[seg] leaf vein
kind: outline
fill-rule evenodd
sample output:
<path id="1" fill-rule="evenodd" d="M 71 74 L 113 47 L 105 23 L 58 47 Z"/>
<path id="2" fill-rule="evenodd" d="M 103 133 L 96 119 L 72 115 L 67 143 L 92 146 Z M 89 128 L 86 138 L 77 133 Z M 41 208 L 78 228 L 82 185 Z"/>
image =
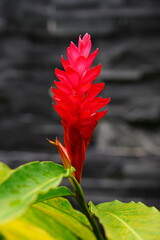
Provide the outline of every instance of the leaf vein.
<path id="1" fill-rule="evenodd" d="M 117 219 L 127 227 L 128 227 L 128 228 L 133 234 L 134 235 L 136 236 L 138 240 L 143 240 L 135 231 L 135 230 L 130 227 L 129 224 L 127 224 L 124 220 L 120 218 L 116 215 L 110 212 L 108 212 L 108 213 Z"/>

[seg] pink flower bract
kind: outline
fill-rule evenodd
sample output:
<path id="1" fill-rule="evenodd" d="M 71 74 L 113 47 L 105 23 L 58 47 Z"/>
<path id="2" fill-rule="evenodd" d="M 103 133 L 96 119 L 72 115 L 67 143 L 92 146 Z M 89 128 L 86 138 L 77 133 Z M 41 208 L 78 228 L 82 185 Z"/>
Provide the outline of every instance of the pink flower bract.
<path id="1" fill-rule="evenodd" d="M 93 84 L 93 81 L 97 78 L 100 73 L 101 69 L 101 64 L 91 68 L 91 66 L 98 52 L 98 48 L 90 54 L 91 46 L 92 45 L 90 36 L 87 32 L 83 37 L 79 36 L 78 48 L 72 41 L 67 49 L 67 60 L 61 57 L 61 61 L 64 69 L 65 70 L 55 69 L 55 74 L 59 81 L 54 81 L 56 88 L 52 88 L 53 96 L 54 103 L 53 104 L 54 108 L 61 117 L 61 122 L 64 128 L 64 146 L 57 140 L 53 143 L 57 146 L 62 159 L 62 161 L 65 167 L 72 165 L 75 169 L 75 176 L 79 183 L 80 182 L 82 173 L 83 165 L 85 158 L 86 150 L 91 139 L 92 134 L 98 122 L 107 112 L 107 110 L 99 111 L 102 108 L 107 105 L 111 98 L 107 98 L 97 97 L 97 96 L 104 88 L 104 83 L 99 83 Z"/>

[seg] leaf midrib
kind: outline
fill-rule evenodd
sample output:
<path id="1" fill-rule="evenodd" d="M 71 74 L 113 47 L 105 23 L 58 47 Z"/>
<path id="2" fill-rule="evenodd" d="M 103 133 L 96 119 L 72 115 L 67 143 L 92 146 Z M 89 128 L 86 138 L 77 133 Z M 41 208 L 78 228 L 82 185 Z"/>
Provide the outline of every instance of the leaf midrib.
<path id="1" fill-rule="evenodd" d="M 27 198 L 31 196 L 32 196 L 31 200 L 29 201 L 29 205 L 33 203 L 37 198 L 39 195 L 39 194 L 44 193 L 44 194 L 47 193 L 48 190 L 51 189 L 55 188 L 56 187 L 52 187 L 43 191 L 40 191 L 42 187 L 52 182 L 53 181 L 58 180 L 58 178 L 61 178 L 62 180 L 62 174 L 58 177 L 56 177 L 51 179 L 39 186 L 38 186 L 32 190 L 30 191 L 26 194 L 24 196 L 22 203 L 24 204 Z M 21 199 L 21 198 L 22 197 L 18 198 Z"/>
<path id="2" fill-rule="evenodd" d="M 39 194 L 43 194 L 44 192 L 44 194 L 48 192 L 49 189 L 53 189 L 58 187 L 59 186 L 55 187 L 52 187 L 48 188 L 43 191 L 41 188 L 45 187 L 44 186 L 49 184 L 56 180 L 58 180 L 60 177 L 62 181 L 62 174 L 58 177 L 57 177 L 50 179 L 46 182 L 40 185 L 39 185 L 31 191 L 25 195 L 24 199 L 25 197 L 25 199 L 29 196 L 33 194 L 35 194 L 35 197 L 38 197 Z M 38 192 L 41 190 L 42 190 L 42 192 Z"/>
<path id="3" fill-rule="evenodd" d="M 124 220 L 120 218 L 116 215 L 108 211 L 106 212 L 111 215 L 117 219 L 122 223 L 132 232 L 134 236 L 136 236 L 138 240 L 145 240 L 141 238 L 142 237 L 138 235 L 133 228 L 130 227 L 129 224 L 127 224 Z"/>
<path id="4" fill-rule="evenodd" d="M 47 184 L 51 183 L 53 181 L 58 179 L 59 178 L 63 179 L 62 178 L 62 174 L 58 177 L 53 178 L 46 182 L 39 186 L 38 186 L 31 191 L 29 193 L 25 194 L 24 199 L 22 202 L 23 206 L 25 204 L 25 209 L 24 206 L 22 210 L 20 210 L 20 212 L 25 212 L 26 207 L 29 205 L 35 204 L 34 203 L 34 201 L 38 198 L 39 194 L 44 193 L 45 193 L 49 190 L 47 188 L 46 191 L 39 192 L 40 189 L 41 191 L 41 187 L 45 186 Z M 30 196 L 33 198 L 29 199 L 31 200 L 27 202 L 29 204 L 24 203 L 27 201 L 25 200 Z M 15 212 L 17 213 L 12 215 L 17 216 L 19 215 L 19 214 L 19 210 L 18 212 Z M 51 188 L 49 189 L 51 189 L 55 188 L 53 187 Z M 6 212 L 2 213 L 5 214 L 5 213 Z M 38 190 L 38 194 L 37 192 Z M 33 193 L 33 196 L 32 195 Z"/>

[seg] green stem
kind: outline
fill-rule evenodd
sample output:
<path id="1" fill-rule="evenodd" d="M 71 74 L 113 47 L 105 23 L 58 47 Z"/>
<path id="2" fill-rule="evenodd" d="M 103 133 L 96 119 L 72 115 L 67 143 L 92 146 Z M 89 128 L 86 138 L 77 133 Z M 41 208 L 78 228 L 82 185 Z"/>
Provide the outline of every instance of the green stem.
<path id="1" fill-rule="evenodd" d="M 72 184 L 75 191 L 75 195 L 78 203 L 80 206 L 84 214 L 85 214 L 89 221 L 92 227 L 94 232 L 97 239 L 98 240 L 104 240 L 104 239 L 98 225 L 97 224 L 97 223 L 94 217 L 90 211 L 84 197 L 84 194 L 81 186 L 74 177 L 71 177 Z"/>

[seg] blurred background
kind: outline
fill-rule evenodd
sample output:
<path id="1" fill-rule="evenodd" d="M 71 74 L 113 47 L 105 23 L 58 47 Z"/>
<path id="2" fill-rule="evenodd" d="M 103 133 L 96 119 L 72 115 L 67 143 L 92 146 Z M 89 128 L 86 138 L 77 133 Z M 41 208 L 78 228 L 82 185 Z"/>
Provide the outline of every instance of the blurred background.
<path id="1" fill-rule="evenodd" d="M 60 119 L 52 107 L 52 100 L 49 94 L 49 90 L 55 78 L 53 73 L 55 67 L 61 68 L 60 55 L 64 54 L 71 40 L 77 43 L 78 35 L 88 33 L 92 34 L 93 48 L 99 48 L 100 52 L 94 64 L 103 63 L 103 69 L 98 81 L 106 81 L 106 87 L 101 96 L 111 97 L 111 102 L 108 106 L 109 110 L 108 114 L 98 125 L 87 153 L 87 158 L 84 167 L 82 184 L 86 193 L 87 200 L 92 200 L 97 203 L 116 199 L 127 202 L 132 200 L 145 202 L 148 206 L 154 205 L 160 209 L 160 75 L 160 1 L 156 0 L 58 0 L 0 0 L 0 160 L 8 164 L 13 168 L 26 162 L 40 160 L 52 160 L 56 162 L 60 162 L 56 149 L 46 141 L 46 137 L 54 141 L 56 136 L 63 141 L 63 130 L 60 124 Z"/>

